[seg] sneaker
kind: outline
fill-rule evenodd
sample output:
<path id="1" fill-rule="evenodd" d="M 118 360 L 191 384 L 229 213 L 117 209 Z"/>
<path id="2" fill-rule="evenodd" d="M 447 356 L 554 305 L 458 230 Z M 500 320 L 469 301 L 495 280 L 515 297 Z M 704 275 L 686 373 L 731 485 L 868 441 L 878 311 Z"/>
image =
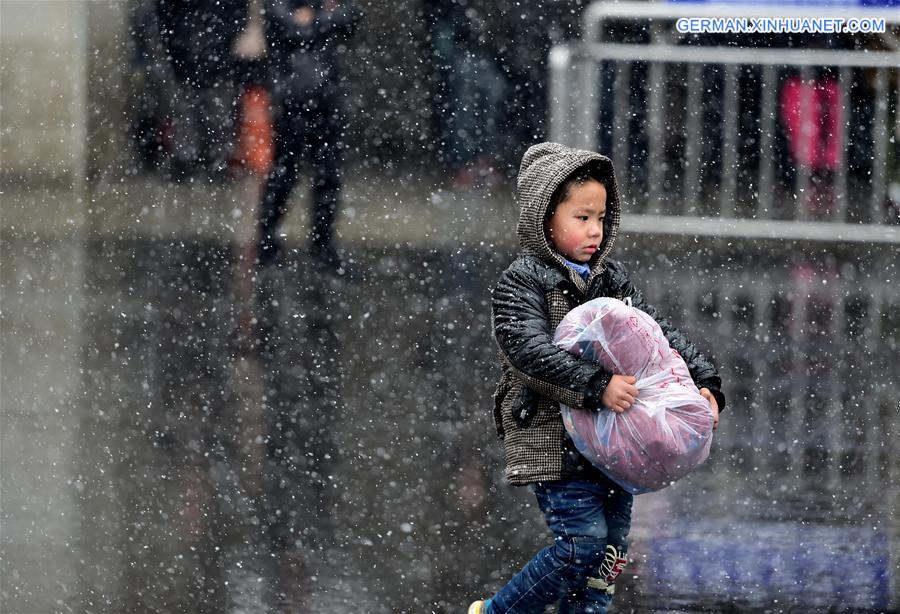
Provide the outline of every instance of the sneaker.
<path id="1" fill-rule="evenodd" d="M 484 600 L 479 600 L 474 602 L 470 605 L 468 609 L 467 614 L 487 614 L 487 602 Z"/>
<path id="2" fill-rule="evenodd" d="M 605 557 L 600 569 L 600 577 L 589 577 L 587 583 L 588 586 L 597 590 L 604 591 L 608 594 L 614 594 L 615 588 L 614 583 L 624 569 L 625 565 L 627 564 L 626 549 L 622 546 L 617 547 L 611 544 L 606 546 Z"/>

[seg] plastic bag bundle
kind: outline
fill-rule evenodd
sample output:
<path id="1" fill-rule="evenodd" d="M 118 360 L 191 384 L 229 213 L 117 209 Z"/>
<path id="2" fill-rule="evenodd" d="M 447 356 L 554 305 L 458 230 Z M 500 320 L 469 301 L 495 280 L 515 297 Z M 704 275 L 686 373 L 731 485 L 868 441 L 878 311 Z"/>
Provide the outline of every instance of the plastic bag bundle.
<path id="1" fill-rule="evenodd" d="M 603 409 L 598 412 L 560 406 L 565 427 L 579 451 L 610 478 L 634 495 L 658 490 L 683 477 L 707 459 L 712 441 L 713 414 L 710 405 L 699 393 L 681 356 L 670 347 L 659 325 L 647 314 L 614 298 L 598 298 L 582 305 L 568 313 L 556 330 L 555 343 L 577 356 L 599 364 L 614 374 L 636 376 L 639 393 L 634 404 L 622 414 Z"/>

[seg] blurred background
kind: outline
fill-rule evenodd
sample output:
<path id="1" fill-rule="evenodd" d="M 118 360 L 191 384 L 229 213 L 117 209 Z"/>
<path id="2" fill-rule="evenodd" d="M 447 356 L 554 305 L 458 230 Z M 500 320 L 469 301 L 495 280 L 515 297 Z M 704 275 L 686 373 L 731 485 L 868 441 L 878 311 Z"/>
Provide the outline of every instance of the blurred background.
<path id="1" fill-rule="evenodd" d="M 0 0 L 0 612 L 462 612 L 470 601 L 495 591 L 549 539 L 531 494 L 504 484 L 501 445 L 494 437 L 490 396 L 499 373 L 490 328 L 490 288 L 516 253 L 514 184 L 517 162 L 529 145 L 549 138 L 609 154 L 623 186 L 623 229 L 613 255 L 627 263 L 639 288 L 719 364 L 728 402 L 709 462 L 678 484 L 636 498 L 631 564 L 618 592 L 617 612 L 900 612 L 900 179 L 900 20 L 896 3 L 778 5 L 429 0 L 382 3 L 286 0 Z M 714 16 L 869 16 L 885 20 L 885 32 L 844 34 L 679 34 L 677 17 Z"/>

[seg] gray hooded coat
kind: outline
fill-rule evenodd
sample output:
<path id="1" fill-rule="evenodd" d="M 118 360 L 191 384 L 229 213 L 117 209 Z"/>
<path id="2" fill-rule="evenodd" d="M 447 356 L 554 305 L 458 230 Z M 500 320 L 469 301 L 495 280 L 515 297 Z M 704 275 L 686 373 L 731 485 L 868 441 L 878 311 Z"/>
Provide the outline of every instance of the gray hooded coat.
<path id="1" fill-rule="evenodd" d="M 722 410 L 725 400 L 721 390 L 721 380 L 714 364 L 653 308 L 631 282 L 623 265 L 608 258 L 619 229 L 620 198 L 610 159 L 593 152 L 572 149 L 556 143 L 541 143 L 530 148 L 522 159 L 517 182 L 517 199 L 521 208 L 517 233 L 522 250 L 518 258 L 504 271 L 492 294 L 493 334 L 500 350 L 502 375 L 494 395 L 494 420 L 505 449 L 507 479 L 514 485 L 579 477 L 605 479 L 575 449 L 563 426 L 559 404 L 602 411 L 600 398 L 613 375 L 598 365 L 573 356 L 553 343 L 554 330 L 572 308 L 598 297 L 630 298 L 633 306 L 649 314 L 658 322 L 669 342 L 685 360 L 696 385 L 710 389 Z M 543 229 L 552 195 L 573 172 L 587 165 L 608 191 L 603 241 L 590 262 L 590 273 L 586 280 L 566 264 L 563 258 L 553 250 Z"/>

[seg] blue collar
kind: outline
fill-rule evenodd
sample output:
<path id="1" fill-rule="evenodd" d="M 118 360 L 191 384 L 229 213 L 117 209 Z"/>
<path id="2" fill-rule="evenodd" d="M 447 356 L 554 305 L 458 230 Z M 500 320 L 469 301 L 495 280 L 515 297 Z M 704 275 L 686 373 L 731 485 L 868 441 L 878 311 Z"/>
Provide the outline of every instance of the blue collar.
<path id="1" fill-rule="evenodd" d="M 585 280 L 589 277 L 591 269 L 589 265 L 572 262 L 564 258 L 563 259 L 564 263 L 574 270 Z"/>

